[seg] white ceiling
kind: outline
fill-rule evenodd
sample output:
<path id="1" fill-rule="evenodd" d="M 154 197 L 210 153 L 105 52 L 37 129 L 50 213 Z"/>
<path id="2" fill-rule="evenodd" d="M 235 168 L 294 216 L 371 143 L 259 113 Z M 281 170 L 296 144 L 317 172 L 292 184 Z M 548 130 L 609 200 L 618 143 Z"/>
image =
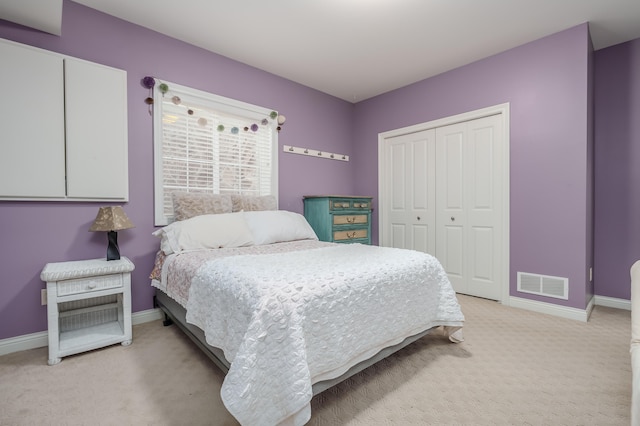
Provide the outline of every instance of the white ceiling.
<path id="1" fill-rule="evenodd" d="M 640 0 L 271 0 L 92 0 L 73 0 L 79 3 L 294 81 L 351 102 L 357 102 L 478 60 L 588 21 L 594 47 L 599 49 L 640 37 Z M 43 9 L 29 6 L 34 3 L 52 4 L 52 0 L 0 0 L 0 18 L 7 3 L 17 3 L 31 9 L 31 15 L 44 18 Z"/>
<path id="2" fill-rule="evenodd" d="M 62 0 L 23 0 L 19 1 L 13 0 L 0 0 L 0 18 L 9 21 L 56 35 L 61 35 L 62 4 Z"/>

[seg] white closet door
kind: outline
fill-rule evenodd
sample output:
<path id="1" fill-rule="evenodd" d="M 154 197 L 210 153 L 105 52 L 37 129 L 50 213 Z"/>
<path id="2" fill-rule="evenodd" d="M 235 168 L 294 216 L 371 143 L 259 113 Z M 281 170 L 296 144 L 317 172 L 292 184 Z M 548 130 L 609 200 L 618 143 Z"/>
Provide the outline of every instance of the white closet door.
<path id="1" fill-rule="evenodd" d="M 435 255 L 435 131 L 432 129 L 424 131 L 393 137 L 385 141 L 385 168 L 388 174 L 385 180 L 384 197 L 387 201 L 386 208 L 387 217 L 384 224 L 382 240 L 385 245 L 400 248 L 413 249 Z"/>
<path id="2" fill-rule="evenodd" d="M 68 175 L 67 192 L 69 198 L 86 198 L 124 200 L 128 200 L 128 160 L 127 95 L 126 72 L 81 60 L 66 58 L 65 63 L 66 116 L 67 136 L 66 140 L 67 152 L 67 171 Z"/>
<path id="3" fill-rule="evenodd" d="M 65 163 L 63 70 L 61 57 L 38 50 L 2 42 L 0 46 L 0 79 L 3 83 L 3 100 L 0 104 L 0 197 L 30 198 L 65 197 Z"/>
<path id="4" fill-rule="evenodd" d="M 467 293 L 466 279 L 467 275 L 465 260 L 468 256 L 467 249 L 467 217 L 465 209 L 465 197 L 467 190 L 465 186 L 465 163 L 466 123 L 460 123 L 436 129 L 436 173 L 438 177 L 436 206 L 437 204 L 436 223 L 436 256 L 443 266 L 454 288 L 458 292 Z"/>
<path id="5" fill-rule="evenodd" d="M 502 141 L 500 115 L 483 118 L 436 129 L 436 173 L 437 177 L 436 200 L 436 256 L 444 267 L 456 292 L 497 300 L 501 299 L 501 289 L 500 277 L 502 257 L 501 245 L 502 239 L 502 206 L 500 178 L 503 174 L 502 167 Z"/>

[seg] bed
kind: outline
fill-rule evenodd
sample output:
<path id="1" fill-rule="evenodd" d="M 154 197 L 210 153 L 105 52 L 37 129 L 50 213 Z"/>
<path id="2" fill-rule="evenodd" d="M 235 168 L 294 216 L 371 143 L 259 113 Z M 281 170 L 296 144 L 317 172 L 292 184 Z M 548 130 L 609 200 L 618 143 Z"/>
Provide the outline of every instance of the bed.
<path id="1" fill-rule="evenodd" d="M 436 331 L 453 342 L 461 342 L 464 318 L 454 292 L 441 265 L 432 256 L 415 251 L 356 244 L 338 244 L 319 241 L 302 215 L 281 210 L 261 210 L 197 215 L 171 224 L 153 233 L 162 240 L 150 282 L 156 289 L 156 303 L 170 321 L 178 325 L 226 374 L 220 395 L 229 412 L 243 425 L 303 425 L 311 418 L 310 403 L 312 396 L 343 380 L 427 334 Z"/>

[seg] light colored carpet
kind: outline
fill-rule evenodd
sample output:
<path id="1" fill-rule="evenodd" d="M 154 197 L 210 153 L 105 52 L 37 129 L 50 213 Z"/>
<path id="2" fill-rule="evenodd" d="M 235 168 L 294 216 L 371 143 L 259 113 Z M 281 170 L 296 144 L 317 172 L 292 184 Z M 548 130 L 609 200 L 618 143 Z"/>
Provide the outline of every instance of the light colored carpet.
<path id="1" fill-rule="evenodd" d="M 428 336 L 313 399 L 311 425 L 626 425 L 630 424 L 631 371 L 629 351 L 630 333 L 630 311 L 596 307 L 588 324 L 508 307 L 483 299 L 458 296 L 466 317 L 465 342 L 454 345 L 441 336 Z M 175 326 L 163 327 L 159 320 L 134 327 L 134 343 L 128 347 L 118 345 L 65 358 L 56 366 L 47 366 L 47 348 L 42 348 L 0 356 L 0 425 L 237 425 L 224 407 L 219 396 L 223 375 Z"/>

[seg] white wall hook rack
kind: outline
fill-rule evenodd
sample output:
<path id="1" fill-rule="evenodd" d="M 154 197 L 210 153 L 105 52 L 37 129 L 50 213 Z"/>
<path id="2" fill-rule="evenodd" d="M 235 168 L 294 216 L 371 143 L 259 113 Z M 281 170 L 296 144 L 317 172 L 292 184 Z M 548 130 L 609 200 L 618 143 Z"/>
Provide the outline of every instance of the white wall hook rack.
<path id="1" fill-rule="evenodd" d="M 328 152 L 313 149 L 297 147 L 286 145 L 283 146 L 283 151 L 289 153 L 294 154 L 305 155 L 320 158 L 330 159 L 342 161 L 349 161 L 349 156 L 347 155 Z"/>

